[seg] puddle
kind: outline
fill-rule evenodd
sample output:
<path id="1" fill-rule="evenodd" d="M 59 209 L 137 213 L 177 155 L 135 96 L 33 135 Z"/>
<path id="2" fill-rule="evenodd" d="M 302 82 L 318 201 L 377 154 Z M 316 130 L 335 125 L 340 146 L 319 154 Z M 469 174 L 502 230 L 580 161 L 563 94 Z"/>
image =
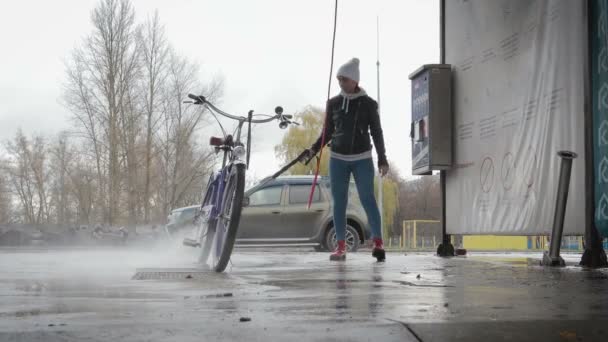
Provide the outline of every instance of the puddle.
<path id="1" fill-rule="evenodd" d="M 349 279 L 290 279 L 286 280 L 273 280 L 265 281 L 258 283 L 261 285 L 276 286 L 280 287 L 285 286 L 307 286 L 314 283 L 320 283 L 335 284 L 336 282 L 343 283 L 351 283 L 374 282 L 371 280 Z"/>
<path id="2" fill-rule="evenodd" d="M 36 310 L 30 310 L 11 312 L 6 312 L 0 313 L 0 317 L 15 317 L 20 318 L 37 316 L 41 315 L 45 313 L 38 309 L 34 309 Z"/>

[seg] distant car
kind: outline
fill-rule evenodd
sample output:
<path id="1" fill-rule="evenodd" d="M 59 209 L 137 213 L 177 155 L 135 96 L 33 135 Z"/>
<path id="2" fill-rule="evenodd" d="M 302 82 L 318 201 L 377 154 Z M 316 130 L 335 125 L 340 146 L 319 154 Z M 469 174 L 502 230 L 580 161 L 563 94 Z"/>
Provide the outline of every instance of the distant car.
<path id="1" fill-rule="evenodd" d="M 270 245 L 277 246 L 288 245 L 313 246 L 318 250 L 333 250 L 336 245 L 336 235 L 333 226 L 333 218 L 331 194 L 328 177 L 319 177 L 310 210 L 307 205 L 314 176 L 287 176 L 278 178 L 264 185 L 254 187 L 246 191 L 243 210 L 236 241 L 237 245 L 264 246 Z M 350 183 L 349 201 L 347 209 L 347 221 L 346 242 L 348 250 L 355 251 L 370 237 L 370 230 L 367 224 L 366 215 L 357 195 L 354 182 Z"/>
<path id="2" fill-rule="evenodd" d="M 125 227 L 112 227 L 104 226 L 106 227 L 98 226 L 91 232 L 91 237 L 95 240 L 101 242 L 123 243 L 124 244 L 127 240 L 129 235 Z"/>
<path id="3" fill-rule="evenodd" d="M 179 231 L 185 228 L 191 228 L 193 223 L 194 218 L 200 205 L 191 206 L 179 208 L 172 210 L 167 219 L 167 224 L 165 228 L 168 235 L 171 236 L 175 234 Z"/>

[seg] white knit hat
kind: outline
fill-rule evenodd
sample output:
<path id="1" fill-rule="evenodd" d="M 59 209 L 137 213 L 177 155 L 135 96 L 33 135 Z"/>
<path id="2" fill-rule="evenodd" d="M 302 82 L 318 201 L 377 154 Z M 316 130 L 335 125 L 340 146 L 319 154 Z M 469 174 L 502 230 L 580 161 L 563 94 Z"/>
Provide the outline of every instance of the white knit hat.
<path id="1" fill-rule="evenodd" d="M 357 58 L 353 58 L 343 65 L 338 69 L 337 76 L 342 76 L 350 79 L 354 81 L 359 82 L 360 78 L 359 65 L 359 59 Z"/>

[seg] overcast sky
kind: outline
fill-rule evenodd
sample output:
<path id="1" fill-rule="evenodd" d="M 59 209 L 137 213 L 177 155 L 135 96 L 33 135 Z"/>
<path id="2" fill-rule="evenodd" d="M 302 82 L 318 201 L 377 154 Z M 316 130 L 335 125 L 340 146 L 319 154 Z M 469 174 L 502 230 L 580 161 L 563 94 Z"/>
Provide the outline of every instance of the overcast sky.
<path id="1" fill-rule="evenodd" d="M 167 31 L 168 39 L 176 50 L 201 65 L 202 78 L 222 75 L 225 80 L 224 96 L 220 107 L 235 114 L 244 114 L 250 109 L 270 114 L 276 105 L 282 105 L 286 112 L 297 112 L 307 105 L 323 106 L 326 100 L 333 24 L 333 0 L 290 1 L 280 0 L 213 0 L 134 0 L 133 4 L 140 22 L 157 9 Z M 38 133 L 53 135 L 70 127 L 70 114 L 59 102 L 65 77 L 64 63 L 74 47 L 91 31 L 90 12 L 98 4 L 98 0 L 2 1 L 0 8 L 0 41 L 3 46 L 0 55 L 0 138 L 2 142 L 13 137 L 19 127 L 27 134 Z M 353 56 L 361 59 L 361 86 L 376 99 L 376 16 L 380 17 L 381 116 L 389 161 L 405 176 L 411 175 L 411 153 L 409 139 L 410 101 L 410 82 L 407 76 L 421 65 L 439 62 L 439 0 L 341 0 L 339 4 L 334 70 Z M 251 171 L 260 179 L 280 168 L 272 150 L 284 134 L 275 123 L 255 130 Z M 334 79 L 332 93 L 337 95 L 338 87 Z"/>

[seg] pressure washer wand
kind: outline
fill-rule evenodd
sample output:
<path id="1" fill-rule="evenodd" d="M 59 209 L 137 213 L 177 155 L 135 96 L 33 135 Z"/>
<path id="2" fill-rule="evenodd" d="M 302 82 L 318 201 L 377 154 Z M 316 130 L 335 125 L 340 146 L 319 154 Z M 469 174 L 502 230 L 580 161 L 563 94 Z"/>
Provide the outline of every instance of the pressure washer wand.
<path id="1" fill-rule="evenodd" d="M 301 160 L 306 152 L 307 151 L 304 151 L 294 159 L 284 166 L 279 170 L 272 175 L 265 178 L 260 181 L 257 186 L 259 187 L 275 179 L 285 172 Z"/>

